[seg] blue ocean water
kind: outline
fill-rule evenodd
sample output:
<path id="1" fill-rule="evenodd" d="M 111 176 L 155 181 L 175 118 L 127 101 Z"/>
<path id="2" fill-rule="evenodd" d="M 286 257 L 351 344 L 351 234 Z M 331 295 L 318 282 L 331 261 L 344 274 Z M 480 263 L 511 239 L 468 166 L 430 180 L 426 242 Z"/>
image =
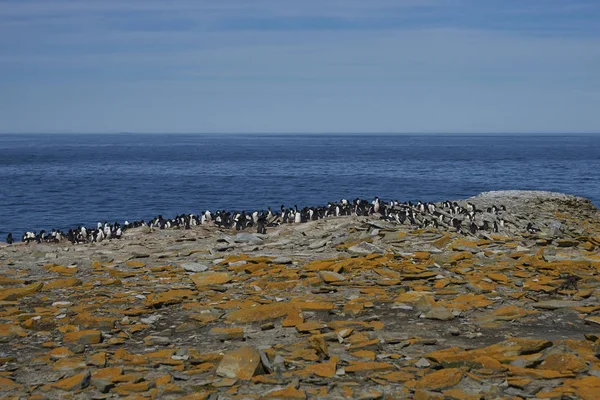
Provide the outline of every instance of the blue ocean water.
<path id="1" fill-rule="evenodd" d="M 268 207 L 318 205 L 343 198 L 380 196 L 384 199 L 435 201 L 464 198 L 489 190 L 526 189 L 559 191 L 587 197 L 600 206 L 600 136 L 588 135 L 330 135 L 288 135 L 72 134 L 0 134 L 0 241 L 9 231 L 19 238 L 25 230 L 66 229 L 80 225 L 94 225 L 98 222 L 149 219 L 159 214 L 169 218 L 180 213 L 198 213 L 207 209 L 252 210 Z"/>

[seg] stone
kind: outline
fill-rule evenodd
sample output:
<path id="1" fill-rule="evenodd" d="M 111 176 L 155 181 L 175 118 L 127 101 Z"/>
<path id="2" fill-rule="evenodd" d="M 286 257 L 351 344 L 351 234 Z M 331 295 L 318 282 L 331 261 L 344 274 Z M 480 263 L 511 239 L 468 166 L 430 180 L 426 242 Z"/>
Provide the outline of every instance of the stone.
<path id="1" fill-rule="evenodd" d="M 308 245 L 308 248 L 312 250 L 315 250 L 324 247 L 328 243 L 328 239 L 324 239 L 320 240 L 314 241 Z"/>
<path id="2" fill-rule="evenodd" d="M 416 367 L 421 368 L 426 368 L 432 365 L 430 363 L 427 359 L 423 358 L 420 358 L 415 364 Z"/>
<path id="3" fill-rule="evenodd" d="M 385 252 L 384 250 L 370 243 L 366 242 L 361 242 L 357 244 L 348 248 L 348 251 L 360 254 L 384 254 Z"/>
<path id="4" fill-rule="evenodd" d="M 122 367 L 110 367 L 108 368 L 104 368 L 94 371 L 91 377 L 91 384 L 98 389 L 101 393 L 106 393 L 115 386 L 117 382 L 121 380 L 123 373 Z"/>
<path id="5" fill-rule="evenodd" d="M 296 325 L 295 328 L 300 332 L 306 333 L 312 331 L 317 331 L 323 328 L 325 324 L 315 321 L 309 321 L 311 322 L 307 322 Z"/>
<path id="6" fill-rule="evenodd" d="M 297 389 L 292 386 L 289 386 L 283 389 L 275 390 L 265 393 L 262 398 L 267 399 L 306 399 L 307 397 L 306 392 L 302 390 Z"/>
<path id="7" fill-rule="evenodd" d="M 13 381 L 13 380 L 0 376 L 0 391 L 4 392 L 9 391 L 14 391 L 18 390 L 20 391 L 24 389 L 24 386 Z"/>
<path id="8" fill-rule="evenodd" d="M 337 364 L 339 361 L 339 357 L 333 356 L 329 361 L 307 365 L 304 370 L 299 372 L 303 375 L 313 374 L 320 377 L 327 378 L 333 378 L 336 372 Z"/>
<path id="9" fill-rule="evenodd" d="M 587 370 L 588 368 L 587 364 L 580 358 L 575 355 L 568 353 L 564 353 L 560 354 L 552 354 L 548 355 L 540 365 L 540 369 L 546 369 L 558 371 L 570 371 L 576 373 L 581 373 Z"/>
<path id="10" fill-rule="evenodd" d="M 210 335 L 220 340 L 244 340 L 244 328 L 225 328 L 213 327 L 209 332 Z"/>
<path id="11" fill-rule="evenodd" d="M 243 380 L 249 380 L 254 376 L 262 372 L 262 367 L 260 355 L 258 351 L 251 347 L 241 347 L 241 348 L 227 352 L 219 364 L 216 371 L 217 375 L 227 378 L 235 378 Z"/>
<path id="12" fill-rule="evenodd" d="M 59 347 L 50 351 L 49 355 L 51 359 L 56 361 L 56 360 L 73 356 L 75 354 L 67 348 L 65 347 Z"/>
<path id="13" fill-rule="evenodd" d="M 82 281 L 76 278 L 68 278 L 64 279 L 60 279 L 51 281 L 44 284 L 42 291 L 50 291 L 55 289 L 68 288 L 76 286 L 81 285 Z"/>
<path id="14" fill-rule="evenodd" d="M 44 284 L 41 282 L 34 283 L 19 288 L 9 289 L 0 289 L 0 301 L 13 301 L 18 299 L 35 293 L 41 290 Z"/>
<path id="15" fill-rule="evenodd" d="M 205 265 L 197 263 L 185 263 L 181 264 L 181 266 L 185 271 L 198 273 L 206 271 L 210 268 L 209 267 Z"/>
<path id="16" fill-rule="evenodd" d="M 225 284 L 231 281 L 232 277 L 229 273 L 219 272 L 204 272 L 192 275 L 191 274 L 190 278 L 194 283 L 197 287 L 201 289 L 207 286 L 214 285 L 218 285 Z"/>
<path id="17" fill-rule="evenodd" d="M 149 391 L 154 386 L 153 382 L 145 381 L 135 383 L 122 383 L 118 385 L 111 391 L 122 396 L 124 396 L 133 393 L 140 393 Z"/>
<path id="18" fill-rule="evenodd" d="M 0 324 L 0 343 L 5 343 L 15 338 L 20 337 L 24 337 L 28 335 L 19 325 L 7 324 Z"/>
<path id="19" fill-rule="evenodd" d="M 287 315 L 293 307 L 288 303 L 273 303 L 269 304 L 258 305 L 245 308 L 232 312 L 226 316 L 226 320 L 229 322 L 243 323 L 260 322 L 272 319 L 276 319 Z"/>
<path id="20" fill-rule="evenodd" d="M 583 304 L 580 302 L 565 300 L 548 300 L 546 301 L 540 301 L 533 304 L 533 307 L 536 308 L 548 310 L 553 310 L 571 307 L 577 307 Z"/>
<path id="21" fill-rule="evenodd" d="M 354 372 L 354 373 L 358 372 L 379 371 L 383 370 L 394 369 L 394 367 L 392 364 L 383 362 L 350 362 L 349 366 L 345 367 L 345 372 Z"/>
<path id="22" fill-rule="evenodd" d="M 102 340 L 102 335 L 101 331 L 97 330 L 82 330 L 84 331 L 70 332 L 65 334 L 63 338 L 63 342 L 67 343 L 84 344 L 99 344 Z"/>
<path id="23" fill-rule="evenodd" d="M 456 386 L 462 380 L 464 373 L 460 368 L 449 368 L 436 371 L 426 375 L 418 381 L 416 382 L 415 387 L 418 388 L 430 390 L 440 390 Z"/>
<path id="24" fill-rule="evenodd" d="M 95 366 L 100 368 L 104 368 L 106 366 L 107 360 L 106 353 L 104 352 L 100 352 L 95 354 L 94 354 L 87 356 L 87 357 L 86 361 L 87 365 Z"/>
<path id="25" fill-rule="evenodd" d="M 444 307 L 438 306 L 436 306 L 424 314 L 424 317 L 428 319 L 440 320 L 445 321 L 451 320 L 455 318 L 454 314 L 451 311 Z"/>
<path id="26" fill-rule="evenodd" d="M 241 243 L 245 243 L 250 244 L 259 245 L 263 243 L 263 239 L 262 239 L 255 234 L 254 234 L 243 232 L 236 234 L 234 238 L 235 242 Z"/>
<path id="27" fill-rule="evenodd" d="M 327 284 L 332 283 L 345 281 L 346 278 L 341 274 L 329 271 L 320 271 L 319 274 L 322 280 Z"/>
<path id="28" fill-rule="evenodd" d="M 588 317 L 584 320 L 587 322 L 592 322 L 590 323 L 595 324 L 600 325 L 600 317 L 595 316 L 593 317 Z"/>
<path id="29" fill-rule="evenodd" d="M 575 240 L 563 239 L 556 241 L 556 245 L 559 247 L 574 247 L 579 245 L 579 242 Z"/>
<path id="30" fill-rule="evenodd" d="M 79 374 L 60 380 L 56 382 L 51 385 L 52 387 L 60 390 L 69 391 L 80 390 L 85 388 L 90 385 L 91 375 L 89 371 L 86 371 Z"/>

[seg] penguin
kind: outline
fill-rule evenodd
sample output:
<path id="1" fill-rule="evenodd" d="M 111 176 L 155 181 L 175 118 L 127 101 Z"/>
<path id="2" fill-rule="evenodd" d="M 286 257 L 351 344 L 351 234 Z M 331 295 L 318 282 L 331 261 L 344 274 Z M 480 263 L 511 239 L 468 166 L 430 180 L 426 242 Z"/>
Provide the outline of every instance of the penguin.
<path id="1" fill-rule="evenodd" d="M 294 223 L 300 223 L 302 221 L 302 217 L 300 211 L 299 213 L 298 209 L 296 204 L 294 207 Z"/>
<path id="2" fill-rule="evenodd" d="M 470 224 L 469 231 L 472 232 L 470 233 L 475 235 L 477 232 L 478 228 L 476 224 L 474 223 L 476 222 L 473 222 Z"/>
<path id="3" fill-rule="evenodd" d="M 436 208 L 435 204 L 431 203 L 428 203 L 427 206 L 428 210 L 430 214 L 434 214 L 436 210 Z"/>
<path id="4" fill-rule="evenodd" d="M 13 239 L 12 233 L 8 233 L 6 240 L 6 243 L 10 245 L 13 244 L 14 240 Z"/>
<path id="5" fill-rule="evenodd" d="M 265 225 L 266 221 L 266 217 L 263 215 L 262 215 L 258 217 L 257 222 L 257 233 L 260 234 L 266 234 L 267 232 Z"/>
<path id="6" fill-rule="evenodd" d="M 210 211 L 208 210 L 203 213 L 202 214 L 200 221 L 201 226 L 210 222 L 212 217 Z"/>
<path id="7" fill-rule="evenodd" d="M 378 213 L 380 208 L 380 201 L 378 197 L 375 197 L 375 199 L 372 203 L 373 207 L 373 211 L 374 213 Z"/>
<path id="8" fill-rule="evenodd" d="M 474 212 L 475 210 L 475 205 L 473 203 L 469 202 L 468 203 L 466 208 L 468 212 Z"/>
<path id="9" fill-rule="evenodd" d="M 533 226 L 534 225 L 530 222 L 529 221 L 526 228 L 529 233 L 534 234 L 541 231 L 537 228 Z"/>

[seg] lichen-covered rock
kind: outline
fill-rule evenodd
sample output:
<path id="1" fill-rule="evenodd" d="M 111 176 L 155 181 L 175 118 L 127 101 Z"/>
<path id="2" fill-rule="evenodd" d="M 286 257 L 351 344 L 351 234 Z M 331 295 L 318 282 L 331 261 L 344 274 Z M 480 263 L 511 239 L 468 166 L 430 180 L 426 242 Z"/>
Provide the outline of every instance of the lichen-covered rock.
<path id="1" fill-rule="evenodd" d="M 248 380 L 257 374 L 262 373 L 262 367 L 260 353 L 255 349 L 251 347 L 243 347 L 226 353 L 218 366 L 216 371 L 217 375 L 229 378 L 237 378 L 243 380 Z"/>

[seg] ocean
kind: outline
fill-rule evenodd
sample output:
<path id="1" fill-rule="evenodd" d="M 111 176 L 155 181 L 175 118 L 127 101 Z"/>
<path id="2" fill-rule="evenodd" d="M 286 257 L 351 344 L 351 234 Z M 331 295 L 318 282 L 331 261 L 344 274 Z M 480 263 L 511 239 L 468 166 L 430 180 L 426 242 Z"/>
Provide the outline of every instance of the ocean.
<path id="1" fill-rule="evenodd" d="M 557 191 L 590 198 L 596 206 L 600 206 L 600 135 L 492 135 L 288 134 L 5 134 L 0 136 L 0 242 L 10 232 L 19 239 L 24 231 L 56 228 L 64 230 L 81 225 L 95 226 L 97 222 L 149 219 L 160 214 L 169 218 L 181 213 L 199 213 L 209 209 L 248 210 L 297 206 L 318 205 L 341 199 L 380 197 L 385 200 L 438 201 L 464 198 L 492 190 L 525 189 Z"/>

